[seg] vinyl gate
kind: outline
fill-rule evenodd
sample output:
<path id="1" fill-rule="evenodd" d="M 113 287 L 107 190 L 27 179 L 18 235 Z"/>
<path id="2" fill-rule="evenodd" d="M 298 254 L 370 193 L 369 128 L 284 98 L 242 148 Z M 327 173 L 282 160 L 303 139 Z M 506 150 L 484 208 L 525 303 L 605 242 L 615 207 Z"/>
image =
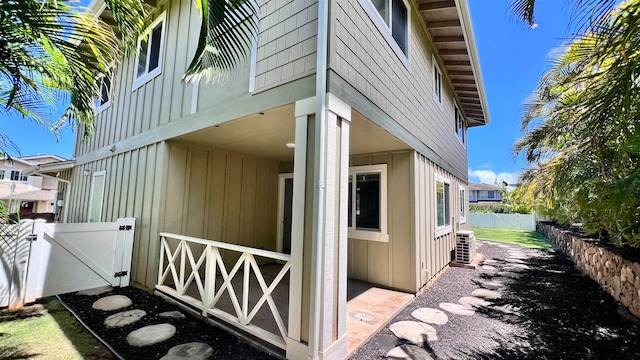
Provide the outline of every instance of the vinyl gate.
<path id="1" fill-rule="evenodd" d="M 68 224 L 46 223 L 42 220 L 23 220 L 18 224 L 0 225 L 0 260 L 2 264 L 0 271 L 0 307 L 18 308 L 39 298 L 59 294 L 102 286 L 125 286 L 129 285 L 135 218 L 122 218 L 116 222 L 104 223 L 74 223 Z"/>

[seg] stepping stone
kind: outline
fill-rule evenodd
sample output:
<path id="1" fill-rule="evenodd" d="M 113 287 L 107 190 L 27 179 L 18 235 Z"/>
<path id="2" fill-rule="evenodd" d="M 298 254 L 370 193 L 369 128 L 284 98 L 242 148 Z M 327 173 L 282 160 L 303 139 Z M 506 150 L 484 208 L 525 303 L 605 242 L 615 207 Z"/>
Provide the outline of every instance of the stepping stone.
<path id="1" fill-rule="evenodd" d="M 459 303 L 463 305 L 474 307 L 480 307 L 487 306 L 491 305 L 491 303 L 481 298 L 473 296 L 466 296 L 459 299 L 458 302 Z"/>
<path id="2" fill-rule="evenodd" d="M 208 344 L 196 342 L 192 342 L 175 346 L 169 349 L 168 354 L 164 356 L 159 360 L 204 360 L 209 358 L 213 354 L 213 350 Z"/>
<path id="3" fill-rule="evenodd" d="M 509 245 L 501 244 L 497 244 L 497 246 L 501 248 L 512 249 L 513 247 Z"/>
<path id="4" fill-rule="evenodd" d="M 493 277 L 492 280 L 493 282 L 497 282 L 503 284 L 511 284 L 515 282 L 515 280 L 511 278 L 507 277 L 497 276 L 498 277 Z"/>
<path id="5" fill-rule="evenodd" d="M 453 303 L 440 303 L 439 306 L 443 309 L 454 314 L 466 316 L 471 316 L 475 314 L 475 312 L 474 308 L 470 306 Z"/>
<path id="6" fill-rule="evenodd" d="M 497 275 L 508 278 L 514 279 L 518 279 L 522 277 L 522 274 L 519 274 L 514 272 L 504 271 L 500 271 L 502 272 L 498 272 Z"/>
<path id="7" fill-rule="evenodd" d="M 132 305 L 132 301 L 127 297 L 123 295 L 110 295 L 112 296 L 107 296 L 99 299 L 93 303 L 92 307 L 97 310 L 110 311 L 122 309 Z"/>
<path id="8" fill-rule="evenodd" d="M 472 295 L 478 297 L 486 299 L 499 299 L 502 297 L 501 294 L 495 291 L 486 289 L 477 289 L 472 292 Z"/>
<path id="9" fill-rule="evenodd" d="M 504 305 L 491 307 L 494 309 L 506 314 L 517 314 L 520 309 L 512 305 L 508 304 Z"/>
<path id="10" fill-rule="evenodd" d="M 426 342 L 438 341 L 436 330 L 432 326 L 422 322 L 412 321 L 400 321 L 389 326 L 389 330 L 393 332 L 398 338 L 406 340 L 416 345 L 420 345 Z"/>
<path id="11" fill-rule="evenodd" d="M 531 268 L 527 265 L 523 264 L 518 264 L 512 263 L 514 264 L 510 264 L 504 268 L 505 270 L 510 271 L 507 269 L 515 269 L 526 270 Z"/>
<path id="12" fill-rule="evenodd" d="M 169 311 L 161 313 L 158 315 L 160 318 L 175 319 L 183 319 L 186 317 L 185 316 L 182 312 L 178 311 Z"/>
<path id="13" fill-rule="evenodd" d="M 431 308 L 420 308 L 410 313 L 413 317 L 423 322 L 438 325 L 443 325 L 448 322 L 448 318 L 446 314 L 440 310 Z"/>
<path id="14" fill-rule="evenodd" d="M 424 349 L 415 345 L 405 344 L 406 345 L 401 345 L 394 348 L 387 353 L 386 356 L 389 359 L 401 359 L 424 360 L 433 360 L 433 357 Z"/>
<path id="15" fill-rule="evenodd" d="M 142 347 L 151 345 L 165 341 L 175 335 L 176 331 L 175 326 L 168 324 L 160 324 L 156 325 L 150 325 L 136 330 L 129 333 L 126 339 L 130 346 Z"/>
<path id="16" fill-rule="evenodd" d="M 485 259 L 483 262 L 483 264 L 494 265 L 500 263 L 496 260 L 492 259 Z"/>
<path id="17" fill-rule="evenodd" d="M 523 260 L 514 258 L 508 258 L 504 260 L 509 263 L 513 263 L 524 264 L 525 262 Z"/>
<path id="18" fill-rule="evenodd" d="M 113 288 L 109 286 L 104 286 L 106 287 L 101 287 L 83 290 L 77 292 L 76 295 L 87 296 L 96 296 L 104 294 L 113 291 Z"/>
<path id="19" fill-rule="evenodd" d="M 509 252 L 508 254 L 510 257 L 511 258 L 517 259 L 524 260 L 529 258 L 530 257 L 523 253 L 521 253 Z"/>
<path id="20" fill-rule="evenodd" d="M 482 268 L 484 270 L 490 271 L 494 271 L 498 269 L 497 268 L 493 266 L 489 265 L 483 265 Z"/>
<path id="21" fill-rule="evenodd" d="M 132 324 L 136 322 L 146 315 L 146 313 L 144 310 L 134 309 L 132 310 L 124 311 L 111 315 L 104 320 L 104 325 L 108 328 L 122 327 L 128 325 Z"/>
<path id="22" fill-rule="evenodd" d="M 481 284 L 481 286 L 487 289 L 493 290 L 497 290 L 503 288 L 505 285 L 499 282 L 495 281 L 489 281 Z"/>

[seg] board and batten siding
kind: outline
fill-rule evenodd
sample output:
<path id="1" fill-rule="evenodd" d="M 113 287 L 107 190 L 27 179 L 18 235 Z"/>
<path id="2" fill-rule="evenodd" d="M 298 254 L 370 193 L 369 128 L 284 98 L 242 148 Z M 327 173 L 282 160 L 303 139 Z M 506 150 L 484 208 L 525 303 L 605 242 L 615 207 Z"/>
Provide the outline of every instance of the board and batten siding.
<path id="1" fill-rule="evenodd" d="M 258 43 L 256 57 L 255 82 L 255 91 L 262 91 L 308 75 L 314 74 L 316 69 L 318 4 L 316 0 L 265 0 L 260 2 Z"/>
<path id="2" fill-rule="evenodd" d="M 122 217 L 136 217 L 136 230 L 134 236 L 133 256 L 131 280 L 147 288 L 153 288 L 157 280 L 157 271 L 160 251 L 158 238 L 160 218 L 159 210 L 163 204 L 162 183 L 164 165 L 165 143 L 158 143 L 78 166 L 74 169 L 70 178 L 72 186 L 70 197 L 66 202 L 69 207 L 69 222 L 86 222 L 88 218 L 92 176 L 84 175 L 84 169 L 90 169 L 91 172 L 106 171 L 104 197 L 100 222 L 110 222 Z"/>
<path id="3" fill-rule="evenodd" d="M 357 166 L 381 164 L 387 164 L 387 204 L 388 208 L 387 214 L 389 242 L 382 242 L 353 239 L 349 239 L 348 250 L 348 277 L 379 284 L 388 287 L 413 292 L 419 289 L 416 285 L 415 240 L 415 234 L 411 231 L 413 227 L 411 189 L 411 182 L 410 173 L 413 152 L 408 151 L 365 155 L 355 155 L 351 157 L 350 166 Z"/>
<path id="4" fill-rule="evenodd" d="M 279 162 L 221 150 L 191 146 L 177 143 L 170 143 L 168 157 L 168 170 L 166 176 L 166 207 L 160 210 L 165 213 L 161 231 L 191 236 L 245 246 L 276 251 L 276 245 Z"/>
<path id="5" fill-rule="evenodd" d="M 442 81 L 442 107 L 433 98 L 433 51 L 434 47 L 430 44 L 419 14 L 412 8 L 410 12 L 411 17 L 409 33 L 409 52 L 408 67 L 398 57 L 380 31 L 357 0 L 333 0 L 331 8 L 330 31 L 329 39 L 330 45 L 329 67 L 377 107 L 440 157 L 461 176 L 467 173 L 467 159 L 466 146 L 459 141 L 455 132 L 453 91 L 445 75 Z"/>

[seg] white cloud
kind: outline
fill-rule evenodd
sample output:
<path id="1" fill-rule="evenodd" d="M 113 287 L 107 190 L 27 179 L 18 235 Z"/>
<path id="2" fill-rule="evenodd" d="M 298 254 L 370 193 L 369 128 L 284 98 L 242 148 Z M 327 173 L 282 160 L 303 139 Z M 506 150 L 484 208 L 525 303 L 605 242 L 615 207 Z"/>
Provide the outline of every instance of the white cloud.
<path id="1" fill-rule="evenodd" d="M 518 174 L 516 173 L 501 172 L 496 174 L 495 172 L 488 170 L 475 170 L 469 169 L 468 173 L 470 181 L 483 183 L 488 184 L 494 184 L 497 178 L 497 181 L 500 185 L 503 181 L 509 184 L 516 184 L 518 180 Z"/>

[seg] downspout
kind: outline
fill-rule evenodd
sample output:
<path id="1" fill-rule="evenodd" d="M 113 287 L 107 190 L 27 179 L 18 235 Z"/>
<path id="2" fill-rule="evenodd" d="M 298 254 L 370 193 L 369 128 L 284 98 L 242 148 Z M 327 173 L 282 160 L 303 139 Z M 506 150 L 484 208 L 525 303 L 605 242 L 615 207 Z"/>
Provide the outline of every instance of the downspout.
<path id="1" fill-rule="evenodd" d="M 71 182 L 67 180 L 62 179 L 48 175 L 40 173 L 38 168 L 37 165 L 34 169 L 34 174 L 35 174 L 44 178 L 52 179 L 67 184 L 67 188 L 65 190 L 65 194 L 63 212 L 63 223 L 67 223 L 68 207 L 68 202 L 71 189 Z"/>
<path id="2" fill-rule="evenodd" d="M 326 141 L 325 133 L 327 120 L 326 109 L 328 37 L 329 0 L 318 0 L 317 62 L 316 69 L 316 99 L 315 132 L 314 183 L 313 216 L 313 230 L 312 234 L 313 251 L 312 262 L 310 307 L 311 311 L 309 345 L 310 350 L 309 359 L 313 360 L 318 359 L 318 354 L 320 338 L 322 298 L 322 269 L 324 229 L 324 209 L 326 168 L 325 163 Z"/>

